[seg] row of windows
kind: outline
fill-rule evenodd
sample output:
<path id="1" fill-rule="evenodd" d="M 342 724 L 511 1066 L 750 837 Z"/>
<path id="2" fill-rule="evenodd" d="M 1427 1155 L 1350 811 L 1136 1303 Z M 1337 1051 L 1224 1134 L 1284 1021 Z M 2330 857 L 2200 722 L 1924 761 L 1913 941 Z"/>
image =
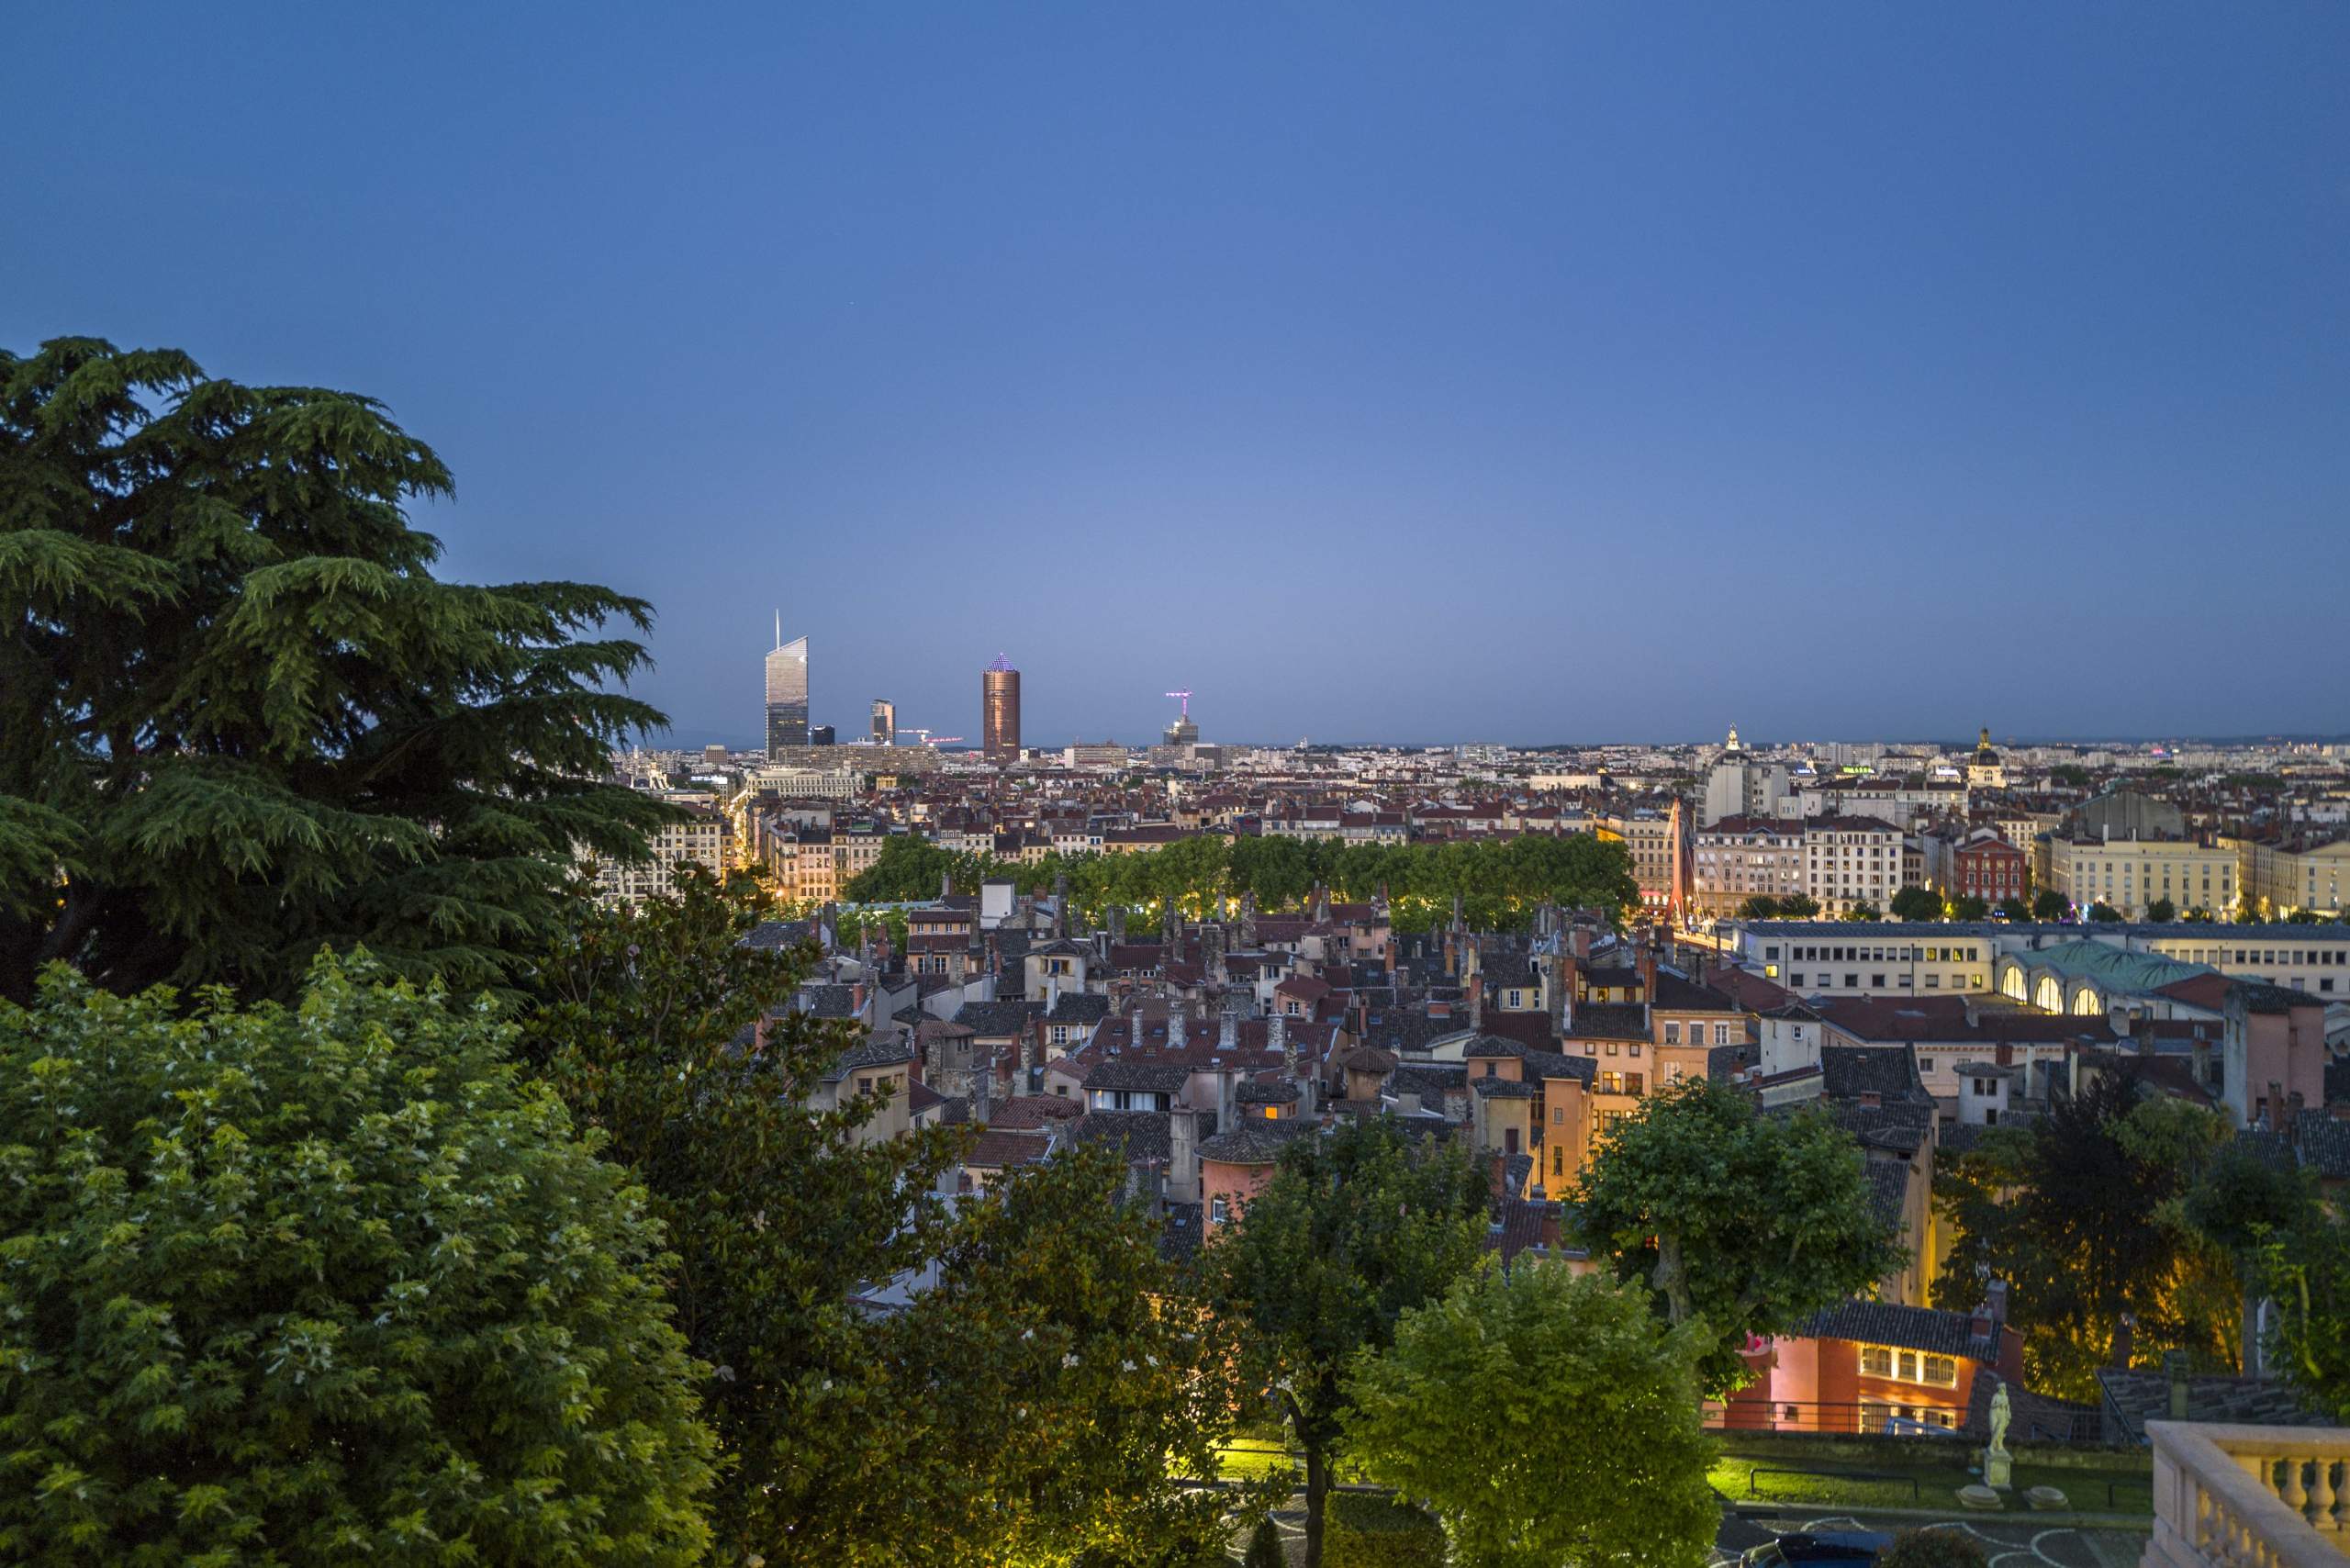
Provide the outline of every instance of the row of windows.
<path id="1" fill-rule="evenodd" d="M 1860 1372 L 1863 1375 L 1944 1387 L 1954 1387 L 1957 1381 L 1956 1361 L 1951 1357 L 1923 1353 L 1914 1350 L 1864 1344 L 1859 1350 Z"/>
<path id="2" fill-rule="evenodd" d="M 2258 964 L 2271 966 L 2281 964 L 2322 967 L 2340 966 L 2350 962 L 2350 948 L 2337 946 L 2333 948 L 2295 950 L 2260 949 L 2191 949 L 2185 955 L 2189 961 L 2244 965 Z"/>
<path id="3" fill-rule="evenodd" d="M 1862 1401 L 1859 1406 L 1861 1432 L 1869 1434 L 1897 1433 L 1903 1429 L 1893 1424 L 1897 1421 L 1915 1426 L 1928 1426 L 1945 1430 L 1955 1430 L 1956 1412 L 1945 1407 L 1900 1406 L 1884 1402 Z"/>
<path id="4" fill-rule="evenodd" d="M 1790 946 L 1787 956 L 1791 960 L 1833 961 L 1951 962 L 1968 963 L 1979 960 L 1979 953 L 1970 946 L 1845 946 L 1801 945 Z M 1778 945 L 1765 945 L 1764 959 L 1776 960 L 1781 957 Z"/>
<path id="5" fill-rule="evenodd" d="M 1678 1021 L 1666 1021 L 1663 1026 L 1664 1032 L 1663 1044 L 1670 1046 L 1682 1044 L 1682 1024 Z M 1730 1044 L 1730 1025 L 1727 1023 L 1713 1024 L 1713 1045 L 1725 1046 Z M 1689 1045 L 1705 1045 L 1706 1024 L 1693 1022 L 1689 1026 Z"/>
<path id="6" fill-rule="evenodd" d="M 1971 980 L 1972 989 L 1979 991 L 1986 988 L 1986 977 L 1979 974 L 1964 977 L 1953 974 L 1951 978 L 1951 989 L 1962 990 L 1962 981 Z M 1868 990 L 1876 991 L 1887 990 L 1887 976 L 1883 971 L 1868 974 Z M 1788 976 L 1788 987 L 1799 993 L 1806 989 L 1807 971 L 1793 971 Z M 1818 989 L 1831 989 L 1837 986 L 1837 977 L 1830 971 L 1822 971 L 1817 975 Z M 1849 971 L 1841 976 L 1842 989 L 1860 990 L 1860 973 Z M 1942 975 L 1929 972 L 1923 976 L 1923 989 L 1942 990 Z M 1912 984 L 1911 976 L 1900 975 L 1895 977 L 1897 987 L 1908 988 Z"/>

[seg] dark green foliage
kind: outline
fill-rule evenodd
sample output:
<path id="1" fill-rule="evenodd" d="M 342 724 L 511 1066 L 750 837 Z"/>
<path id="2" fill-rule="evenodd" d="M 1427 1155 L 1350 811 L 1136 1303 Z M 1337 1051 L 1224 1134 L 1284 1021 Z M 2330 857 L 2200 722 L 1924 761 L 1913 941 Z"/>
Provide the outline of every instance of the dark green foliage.
<path id="1" fill-rule="evenodd" d="M 1987 1568 L 1989 1559 L 1984 1548 L 1972 1537 L 1953 1527 L 1902 1529 L 1876 1560 L 1877 1568 Z"/>
<path id="2" fill-rule="evenodd" d="M 2092 902 L 2085 913 L 2084 919 L 2090 923 L 2119 923 L 2122 917 L 2118 910 L 2101 901 Z"/>
<path id="3" fill-rule="evenodd" d="M 1999 914 L 2011 922 L 2022 922 L 2034 918 L 2031 905 L 2020 897 L 2012 895 L 1998 902 L 1997 908 Z"/>
<path id="4" fill-rule="evenodd" d="M 2150 923 L 2160 924 L 2169 923 L 2177 918 L 2177 910 L 2174 902 L 2166 898 L 2159 898 L 2148 906 L 2146 917 Z"/>
<path id="5" fill-rule="evenodd" d="M 1909 922 L 1941 921 L 1945 912 L 1944 901 L 1942 896 L 1921 886 L 1905 885 L 1895 892 L 1889 902 L 1890 913 L 1897 920 Z"/>
<path id="6" fill-rule="evenodd" d="M 1747 899 L 1740 906 L 1739 913 L 1740 918 L 1750 920 L 1768 920 L 1781 917 L 1782 907 L 1779 900 L 1768 895 L 1756 895 Z"/>
<path id="7" fill-rule="evenodd" d="M 1860 901 L 1850 904 L 1844 913 L 1844 919 L 1855 922 L 1874 922 L 1883 918 L 1882 913 L 1875 905 L 1865 901 Z"/>
<path id="8" fill-rule="evenodd" d="M 2183 1199 L 2183 1217 L 2199 1235 L 2228 1252 L 2245 1255 L 2257 1250 L 2269 1237 L 2301 1225 L 2318 1200 L 2307 1172 L 2296 1165 L 2266 1158 L 2257 1146 L 2244 1138 L 2218 1143 Z"/>
<path id="9" fill-rule="evenodd" d="M 1949 919 L 1955 922 L 1977 922 L 1986 919 L 1990 913 L 1990 905 L 1982 898 L 1971 895 L 1962 895 L 1949 901 L 1946 912 Z"/>
<path id="10" fill-rule="evenodd" d="M 842 898 L 854 902 L 894 902 L 930 900 L 939 894 L 943 879 L 950 879 L 966 891 L 974 891 L 979 879 L 998 874 L 998 867 L 977 857 L 953 852 L 914 834 L 894 835 L 885 842 L 873 865 L 842 888 Z"/>
<path id="11" fill-rule="evenodd" d="M 39 964 L 63 958 L 113 991 L 222 980 L 247 993 L 284 993 L 321 943 L 366 946 L 392 970 L 468 991 L 509 982 L 516 952 L 553 928 L 576 846 L 632 857 L 668 809 L 601 778 L 610 744 L 662 720 L 651 708 L 604 690 L 645 663 L 638 643 L 599 635 L 606 622 L 647 627 L 647 606 L 601 588 L 554 581 L 478 588 L 434 579 L 438 541 L 407 524 L 407 504 L 450 491 L 447 469 L 367 398 L 309 387 L 248 387 L 207 377 L 185 354 L 61 338 L 25 359 L 0 350 L 0 996 L 27 997 Z"/>
<path id="12" fill-rule="evenodd" d="M 2039 891 L 2033 898 L 2031 908 L 2031 918 L 2037 922 L 2060 922 L 2069 914 L 2069 905 L 2065 896 L 2053 890 L 2045 889 Z"/>
<path id="13" fill-rule="evenodd" d="M 950 1565 L 979 1561 L 1050 1562 L 1080 1547 L 1132 1562 L 1181 1542 L 1204 1551 L 1225 1539 L 1226 1508 L 1272 1505 L 1286 1480 L 1232 1495 L 1178 1486 L 1175 1475 L 1214 1476 L 1218 1439 L 1238 1397 L 1229 1331 L 1201 1310 L 1160 1253 L 1158 1220 L 1122 1199 L 1128 1169 L 1119 1153 L 1100 1144 L 1080 1146 L 996 1181 L 958 1216 L 934 1286 L 881 1328 L 877 1343 L 898 1394 L 904 1440 L 873 1501 L 885 1509 L 863 1544 L 865 1560 Z"/>
<path id="14" fill-rule="evenodd" d="M 1816 917 L 1821 913 L 1818 903 L 1808 895 L 1798 893 L 1785 897 L 1779 901 L 1779 911 L 1781 918 L 1805 920 Z"/>
<path id="15" fill-rule="evenodd" d="M 1427 1506 L 1443 1524 L 1454 1562 L 1465 1568 L 1559 1568 L 1562 1564 L 1617 1564 L 1624 1568 L 1682 1568 L 1703 1560 L 1721 1524 L 1720 1505 L 1707 1480 L 1713 1445 L 1703 1430 L 1697 1365 L 1710 1345 L 1703 1325 L 1667 1326 L 1654 1315 L 1642 1286 L 1571 1271 L 1568 1263 L 1521 1255 L 1506 1271 L 1491 1263 L 1457 1282 L 1439 1302 L 1404 1315 L 1389 1350 L 1358 1361 L 1350 1379 L 1347 1451 L 1360 1473 Z"/>
<path id="16" fill-rule="evenodd" d="M 862 1036 L 858 1025 L 782 1011 L 756 1052 L 733 1043 L 790 997 L 812 954 L 744 946 L 740 940 L 766 911 L 755 885 L 724 888 L 697 874 L 676 898 L 613 910 L 575 900 L 561 938 L 527 977 L 537 1001 L 525 1027 L 525 1056 L 649 1193 L 678 1254 L 670 1289 L 693 1352 L 716 1369 L 705 1398 L 731 1467 L 716 1500 L 720 1540 L 756 1542 L 773 1563 L 840 1554 L 872 1528 L 872 1509 L 896 1506 L 895 1493 L 868 1484 L 896 1458 L 897 1425 L 912 1417 L 880 1360 L 871 1321 L 849 1298 L 864 1285 L 925 1264 L 945 1242 L 946 1221 L 921 1197 L 958 1156 L 960 1128 L 861 1143 L 855 1137 L 881 1102 L 850 1096 L 834 1112 L 810 1107 L 793 1086 L 814 1083 Z"/>
<path id="17" fill-rule="evenodd" d="M 1334 1494 L 1326 1510 L 1326 1535 L 1322 1561 L 1326 1568 L 1446 1568 L 1446 1540 L 1441 1528 L 1431 1515 L 1400 1499 L 1367 1493 Z"/>
<path id="18" fill-rule="evenodd" d="M 2010 1282 L 2009 1322 L 2022 1333 L 2029 1386 L 2071 1399 L 2097 1398 L 2096 1369 L 2109 1362 L 2121 1314 L 2132 1315 L 2135 1354 L 2142 1361 L 2167 1349 L 2187 1349 L 2205 1365 L 2229 1364 L 2235 1341 L 2236 1293 L 2222 1259 L 2208 1255 L 2181 1205 L 2227 1136 L 2221 1118 L 2180 1101 L 2144 1097 L 2127 1078 L 2099 1074 L 2086 1081 L 2079 1094 L 2057 1097 L 2041 1124 L 1990 1129 L 1974 1149 L 1937 1169 L 1936 1201 L 1956 1236 L 1935 1291 L 1937 1300 L 1967 1301 L 1986 1275 Z"/>
<path id="19" fill-rule="evenodd" d="M 967 890 L 985 878 L 1011 880 L 1025 892 L 1045 893 L 1065 879 L 1074 909 L 1097 924 L 1113 906 L 1155 917 L 1172 898 L 1192 916 L 1231 910 L 1249 893 L 1267 912 L 1303 902 L 1317 885 L 1342 901 L 1369 902 L 1385 890 L 1398 929 L 1422 929 L 1449 917 L 1457 894 L 1468 921 L 1483 930 L 1522 926 L 1545 900 L 1564 907 L 1596 907 L 1616 914 L 1638 903 L 1639 890 L 1625 845 L 1588 834 L 1387 846 L 1248 836 L 1228 844 L 1214 833 L 1178 839 L 1163 849 L 1136 854 L 1047 856 L 1035 864 L 1010 864 L 956 853 L 913 838 L 886 844 L 875 866 L 849 883 L 844 896 L 856 901 L 901 901 L 935 897 L 943 873 Z"/>
<path id="20" fill-rule="evenodd" d="M 2338 1423 L 2350 1424 L 2350 1221 L 2311 1206 L 2291 1228 L 2266 1238 L 2258 1248 L 2255 1276 L 2261 1288 L 2276 1299 L 2280 1308 L 2275 1350 L 2281 1372 L 2311 1403 Z"/>
<path id="21" fill-rule="evenodd" d="M 1243 1560 L 1243 1568 L 1286 1568 L 1286 1562 L 1275 1520 L 1269 1515 L 1259 1520 L 1252 1534 Z"/>
<path id="22" fill-rule="evenodd" d="M 314 964 L 297 1008 L 238 1011 L 225 989 L 206 993 L 189 1014 L 167 991 L 118 999 L 54 967 L 32 1011 L 0 1011 L 0 1447 L 11 1482 L 0 1490 L 0 1558 L 14 1563 L 287 1565 L 363 1562 L 528 1564 L 690 1563 L 709 1543 L 699 1501 L 711 1480 L 711 1438 L 695 1417 L 691 1364 L 654 1279 L 658 1235 L 623 1174 L 575 1140 L 561 1103 L 507 1063 L 508 1033 L 479 1009 L 386 984 L 364 955 Z"/>
<path id="23" fill-rule="evenodd" d="M 1742 1385 L 1751 1376 L 1740 1352 L 1751 1337 L 1784 1335 L 1808 1315 L 1870 1290 L 1901 1263 L 1900 1254 L 1874 1214 L 1859 1146 L 1819 1114 L 1763 1115 L 1736 1089 L 1691 1078 L 1651 1096 L 1606 1140 L 1579 1184 L 1572 1211 L 1579 1232 L 1597 1258 L 1611 1259 L 1617 1279 L 1645 1281 L 1666 1320 L 1677 1325 L 1702 1319 L 1713 1344 L 1699 1364 L 1707 1393 L 1714 1397 Z"/>
<path id="24" fill-rule="evenodd" d="M 1274 1177 L 1247 1204 L 1238 1222 L 1219 1231 L 1202 1260 L 1211 1303 L 1240 1336 L 1245 1364 L 1256 1386 L 1270 1390 L 1306 1462 L 1306 1568 L 1319 1568 L 1330 1462 L 1348 1406 L 1342 1374 L 1351 1357 L 1387 1346 L 1403 1312 L 1436 1299 L 1481 1256 L 1489 1193 L 1485 1180 L 1460 1152 L 1446 1146 L 1415 1145 L 1393 1122 L 1344 1120 L 1329 1135 L 1300 1138 L 1286 1148 Z"/>

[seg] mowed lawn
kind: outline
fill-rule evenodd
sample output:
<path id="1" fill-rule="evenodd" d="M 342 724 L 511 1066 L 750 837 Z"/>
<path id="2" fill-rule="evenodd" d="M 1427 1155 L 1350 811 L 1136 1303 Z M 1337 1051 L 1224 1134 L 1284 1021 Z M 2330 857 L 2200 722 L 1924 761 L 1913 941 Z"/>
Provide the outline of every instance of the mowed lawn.
<path id="1" fill-rule="evenodd" d="M 1908 1460 L 1823 1460 L 1751 1452 L 1721 1454 L 1708 1476 L 1718 1493 L 1733 1502 L 1765 1501 L 1831 1507 L 1960 1509 L 1956 1492 L 1976 1479 L 1967 1469 L 1970 1453 L 1956 1453 Z M 2053 1486 L 2065 1494 L 2069 1510 L 2148 1514 L 2152 1513 L 2151 1475 L 2146 1468 L 2085 1469 L 2018 1462 L 2006 1500 L 2009 1511 L 2030 1511 L 2024 1494 L 2031 1486 Z M 1897 1480 L 1864 1480 L 1836 1473 L 1788 1473 L 1813 1470 L 1901 1477 Z"/>

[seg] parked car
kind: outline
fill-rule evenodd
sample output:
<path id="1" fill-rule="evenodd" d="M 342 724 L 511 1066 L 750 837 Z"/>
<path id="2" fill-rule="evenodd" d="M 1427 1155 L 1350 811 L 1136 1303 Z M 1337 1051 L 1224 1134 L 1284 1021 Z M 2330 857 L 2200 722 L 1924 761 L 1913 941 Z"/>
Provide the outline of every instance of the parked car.
<path id="1" fill-rule="evenodd" d="M 1854 1564 L 1874 1562 L 1881 1551 L 1891 1545 L 1892 1536 L 1876 1532 L 1855 1530 L 1793 1533 L 1781 1536 L 1774 1541 L 1749 1550 L 1741 1559 L 1742 1568 L 1774 1568 L 1780 1564 L 1829 1563 Z"/>

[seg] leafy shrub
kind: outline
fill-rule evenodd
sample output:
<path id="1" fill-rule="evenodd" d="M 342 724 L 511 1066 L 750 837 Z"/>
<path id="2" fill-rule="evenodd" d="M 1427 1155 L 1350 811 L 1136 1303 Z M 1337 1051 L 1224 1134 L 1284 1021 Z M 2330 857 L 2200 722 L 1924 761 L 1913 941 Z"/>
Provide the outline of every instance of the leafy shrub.
<path id="1" fill-rule="evenodd" d="M 1897 1533 L 1892 1544 L 1877 1557 L 1877 1568 L 1987 1568 L 1988 1557 L 1982 1545 L 1974 1537 L 1951 1529 L 1908 1529 Z"/>
<path id="2" fill-rule="evenodd" d="M 1252 1536 L 1245 1555 L 1243 1568 L 1286 1568 L 1286 1562 L 1277 1528 L 1270 1515 L 1260 1520 Z"/>
<path id="3" fill-rule="evenodd" d="M 235 1009 L 225 989 L 208 991 L 185 1014 L 169 991 L 118 999 L 56 968 L 33 1008 L 0 1010 L 0 1561 L 15 1563 L 328 1563 L 466 1561 L 483 1567 L 698 1562 L 710 1543 L 699 1500 L 711 1483 L 711 1438 L 696 1419 L 691 1363 L 655 1282 L 659 1238 L 623 1174 L 574 1137 L 563 1106 L 506 1060 L 507 1034 L 487 1009 L 378 982 L 381 971 L 357 955 L 314 965 L 298 1008 Z"/>
<path id="4" fill-rule="evenodd" d="M 1326 1506 L 1324 1568 L 1443 1568 L 1447 1552 L 1442 1529 L 1429 1514 L 1402 1500 L 1368 1493 L 1332 1493 Z"/>

